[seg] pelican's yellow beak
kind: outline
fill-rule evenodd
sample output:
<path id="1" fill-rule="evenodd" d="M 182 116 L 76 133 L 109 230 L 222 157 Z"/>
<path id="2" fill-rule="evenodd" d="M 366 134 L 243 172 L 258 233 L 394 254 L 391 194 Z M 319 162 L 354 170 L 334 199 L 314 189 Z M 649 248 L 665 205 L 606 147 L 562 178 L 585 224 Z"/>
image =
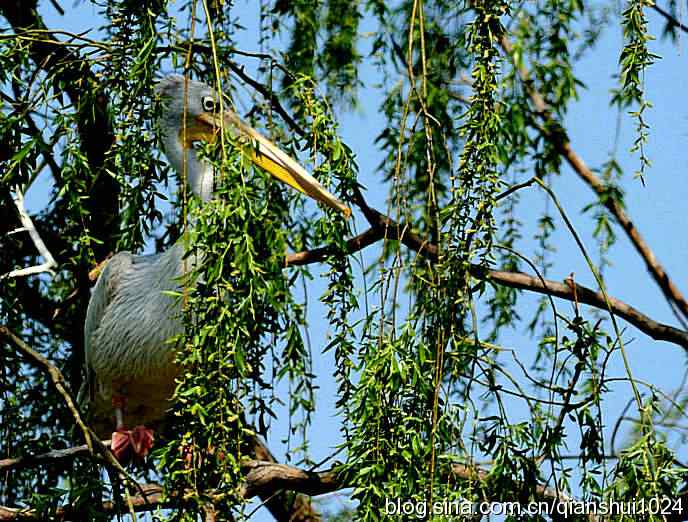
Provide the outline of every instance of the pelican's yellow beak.
<path id="1" fill-rule="evenodd" d="M 314 199 L 328 206 L 341 212 L 348 218 L 351 214 L 351 209 L 329 192 L 297 162 L 257 131 L 242 121 L 237 115 L 230 111 L 225 111 L 221 120 L 215 115 L 207 113 L 200 114 L 197 118 L 200 123 L 210 127 L 216 132 L 221 128 L 237 129 L 239 134 L 247 138 L 250 142 L 245 150 L 252 162 L 259 166 L 276 178 Z"/>

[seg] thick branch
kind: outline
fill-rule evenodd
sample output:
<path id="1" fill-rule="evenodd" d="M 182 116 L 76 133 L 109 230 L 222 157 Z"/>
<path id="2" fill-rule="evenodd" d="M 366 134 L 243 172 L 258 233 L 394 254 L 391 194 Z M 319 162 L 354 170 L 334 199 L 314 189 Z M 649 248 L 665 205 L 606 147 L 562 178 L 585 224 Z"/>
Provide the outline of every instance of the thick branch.
<path id="1" fill-rule="evenodd" d="M 645 240 L 626 213 L 621 203 L 611 195 L 603 181 L 591 171 L 580 156 L 574 151 L 566 134 L 557 124 L 545 100 L 535 87 L 526 66 L 520 66 L 517 71 L 538 115 L 544 121 L 552 125 L 548 127 L 559 128 L 560 132 L 553 132 L 540 128 L 542 135 L 551 142 L 559 153 L 579 176 L 598 196 L 603 204 L 615 218 L 624 231 L 638 253 L 645 263 L 648 270 L 666 298 L 677 306 L 684 318 L 688 319 L 688 302 L 669 276 Z M 512 56 L 512 47 L 507 37 L 502 37 L 501 46 L 508 55 Z"/>
<path id="2" fill-rule="evenodd" d="M 258 495 L 265 506 L 277 522 L 318 522 L 322 519 L 312 503 L 310 497 L 302 494 L 294 494 L 290 495 L 287 488 L 280 490 L 274 488 L 270 490 L 264 490 L 258 489 L 255 494 Z M 257 461 L 272 465 L 279 465 L 267 446 L 258 438 L 258 437 L 254 437 L 252 442 L 253 450 L 253 458 Z M 247 499 L 252 497 L 245 496 Z"/>
<path id="3" fill-rule="evenodd" d="M 244 495 L 247 500 L 259 495 L 266 507 L 277 521 L 303 522 L 319 520 L 320 518 L 311 505 L 309 498 L 298 494 L 292 500 L 279 489 L 293 489 L 280 487 L 279 477 L 294 476 L 294 468 L 277 464 L 271 451 L 257 438 L 252 441 L 255 460 L 246 463 L 247 476 Z M 54 463 L 82 456 L 90 456 L 88 445 L 84 445 L 38 454 L 0 460 L 0 473 Z M 149 510 L 148 502 L 162 507 L 162 488 L 156 484 L 142 485 L 145 496 L 140 495 L 134 499 L 134 507 L 138 510 Z M 15 520 L 33 516 L 27 512 L 0 507 L 0 520 Z M 271 486 L 268 483 L 269 475 L 264 472 L 272 469 L 276 469 L 275 473 L 276 477 Z M 103 505 L 103 512 L 115 512 L 115 506 L 109 502 Z M 279 472 L 282 468 L 289 468 L 291 475 Z M 110 448 L 110 440 L 103 440 L 102 445 Z M 62 508 L 64 518 L 69 512 L 68 508 Z M 317 494 L 304 491 L 307 495 Z"/>
<path id="4" fill-rule="evenodd" d="M 242 466 L 246 474 L 244 483 L 241 490 L 243 498 L 250 499 L 256 496 L 265 496 L 282 489 L 286 489 L 299 492 L 311 496 L 316 496 L 348 487 L 338 478 L 338 474 L 333 470 L 318 472 L 304 470 L 283 464 L 261 461 L 250 461 Z"/>
<path id="5" fill-rule="evenodd" d="M 241 465 L 245 475 L 241 491 L 244 498 L 248 500 L 256 496 L 264 498 L 280 490 L 289 490 L 312 496 L 319 495 L 352 487 L 337 470 L 313 471 L 300 469 L 292 466 L 257 460 L 250 460 Z M 141 493 L 130 500 L 135 511 L 149 511 L 170 506 L 170 500 L 164 502 L 162 486 L 155 484 L 141 485 Z M 489 482 L 489 471 L 481 468 L 458 464 L 454 464 L 445 471 L 444 478 L 449 483 L 471 481 Z M 553 504 L 572 502 L 572 498 L 540 483 L 535 489 L 535 499 Z M 0 520 L 38 520 L 38 514 L 33 510 L 0 507 Z M 119 507 L 110 502 L 104 502 L 100 511 L 106 514 L 127 513 L 126 505 Z M 64 506 L 56 510 L 55 520 L 67 519 L 72 511 L 70 506 Z M 487 492 L 491 499 L 498 500 L 502 499 L 500 491 Z M 216 493 L 206 492 L 211 499 Z"/>

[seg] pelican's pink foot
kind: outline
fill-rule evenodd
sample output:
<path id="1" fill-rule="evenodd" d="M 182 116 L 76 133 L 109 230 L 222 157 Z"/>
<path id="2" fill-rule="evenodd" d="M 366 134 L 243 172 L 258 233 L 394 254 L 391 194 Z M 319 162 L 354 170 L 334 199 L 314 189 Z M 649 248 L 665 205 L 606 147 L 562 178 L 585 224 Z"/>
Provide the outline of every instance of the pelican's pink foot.
<path id="1" fill-rule="evenodd" d="M 153 446 L 154 440 L 154 431 L 142 425 L 138 425 L 132 430 L 130 438 L 135 455 L 141 458 L 145 458 Z"/>
<path id="2" fill-rule="evenodd" d="M 111 434 L 111 450 L 115 457 L 119 462 L 123 462 L 128 451 L 127 451 L 130 445 L 129 431 L 121 427 Z"/>
<path id="3" fill-rule="evenodd" d="M 153 445 L 154 439 L 154 431 L 143 426 L 139 425 L 132 430 L 128 430 L 123 427 L 119 427 L 116 431 L 112 433 L 111 446 L 111 450 L 119 462 L 127 462 L 131 452 L 135 456 L 142 459 L 146 457 Z"/>

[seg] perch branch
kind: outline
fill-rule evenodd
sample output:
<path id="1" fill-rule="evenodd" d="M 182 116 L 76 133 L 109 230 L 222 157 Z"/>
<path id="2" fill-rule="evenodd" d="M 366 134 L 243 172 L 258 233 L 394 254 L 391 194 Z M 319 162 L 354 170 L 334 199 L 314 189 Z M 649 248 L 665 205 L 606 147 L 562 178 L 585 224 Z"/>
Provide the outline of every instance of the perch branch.
<path id="1" fill-rule="evenodd" d="M 252 460 L 242 463 L 242 469 L 245 475 L 241 491 L 243 498 L 248 500 L 257 496 L 263 498 L 282 490 L 289 490 L 311 496 L 315 496 L 353 487 L 336 469 L 321 471 L 306 470 L 283 464 L 259 460 Z M 164 499 L 162 486 L 155 484 L 147 484 L 140 487 L 139 494 L 131 498 L 131 504 L 136 512 L 148 511 L 168 507 L 176 495 L 172 494 L 167 500 Z M 478 480 L 482 482 L 488 482 L 489 470 L 461 464 L 452 464 L 444 473 L 446 481 L 451 482 Z M 535 489 L 534 496 L 536 500 L 555 504 L 572 502 L 574 499 L 543 484 L 538 484 Z M 0 507 L 0 521 L 21 520 L 40 520 L 40 514 L 29 508 L 18 508 Z M 127 513 L 126 506 L 118 506 L 108 500 L 102 504 L 101 512 L 105 514 Z M 73 511 L 68 504 L 57 509 L 54 515 L 54 520 L 67 520 Z M 219 494 L 214 491 L 205 492 L 211 499 Z M 489 495 L 496 500 L 500 492 L 496 491 Z M 186 498 L 188 493 L 183 493 L 181 498 Z"/>
<path id="2" fill-rule="evenodd" d="M 249 499 L 255 496 L 259 496 L 276 520 L 295 520 L 294 513 L 300 514 L 300 521 L 314 521 L 320 519 L 313 509 L 308 498 L 302 495 L 298 495 L 291 501 L 275 488 L 265 488 L 266 475 L 262 471 L 276 465 L 280 471 L 283 466 L 277 463 L 271 452 L 257 437 L 252 442 L 254 455 L 256 460 L 250 462 L 259 462 L 262 466 L 254 466 L 247 464 L 251 469 L 247 478 L 245 498 Z M 24 456 L 0 460 L 0 473 L 28 468 L 45 464 L 53 464 L 57 462 L 91 454 L 88 445 L 83 445 L 57 450 L 52 450 L 41 454 Z M 156 485 L 144 485 L 136 488 L 140 494 L 133 499 L 133 508 L 146 507 L 146 501 L 151 502 L 156 501 L 160 506 L 162 499 L 162 489 Z M 5 520 L 2 513 L 15 513 L 17 517 L 24 517 L 28 516 L 27 512 L 0 507 L 0 520 Z M 106 503 L 102 509 L 107 512 L 113 512 L 116 508 L 110 503 Z M 111 440 L 103 440 L 100 447 L 110 448 Z M 255 486 L 251 485 L 253 481 L 257 482 Z M 67 515 L 68 510 L 63 513 Z"/>

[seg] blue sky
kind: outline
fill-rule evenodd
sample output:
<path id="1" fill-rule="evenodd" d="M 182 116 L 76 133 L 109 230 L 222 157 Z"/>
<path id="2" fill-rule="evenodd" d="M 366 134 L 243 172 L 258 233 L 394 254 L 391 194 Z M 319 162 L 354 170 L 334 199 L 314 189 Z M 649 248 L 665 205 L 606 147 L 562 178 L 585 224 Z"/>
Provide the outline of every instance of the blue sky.
<path id="1" fill-rule="evenodd" d="M 646 77 L 647 98 L 654 104 L 645 116 L 651 128 L 647 153 L 653 164 L 647 173 L 645 187 L 631 177 L 638 165 L 637 155 L 628 152 L 634 139 L 634 121 L 622 113 L 616 158 L 624 169 L 627 211 L 681 290 L 688 292 L 685 266 L 688 255 L 686 204 L 688 200 L 688 107 L 685 96 L 688 89 L 687 34 L 683 34 L 677 45 L 659 38 L 664 21 L 650 10 L 650 32 L 658 37 L 649 47 L 663 58 L 650 68 Z M 588 52 L 574 71 L 587 88 L 580 90 L 580 99 L 571 106 L 565 122 L 574 149 L 595 169 L 605 162 L 614 148 L 618 111 L 610 106 L 610 89 L 616 86 L 617 60 L 622 45 L 620 28 L 613 28 L 605 32 L 594 52 Z M 321 348 L 327 344 L 328 326 L 323 319 L 323 308 L 316 300 L 326 289 L 326 280 L 316 277 L 309 285 L 310 305 L 308 311 L 315 372 L 318 376 L 317 411 L 311 431 L 312 459 L 318 461 L 327 457 L 341 440 L 334 407 L 335 395 L 332 354 L 320 354 Z M 383 154 L 374 146 L 374 140 L 386 123 L 379 110 L 382 99 L 378 90 L 367 87 L 359 93 L 360 107 L 353 113 L 341 114 L 340 127 L 342 138 L 354 150 L 359 165 L 361 182 L 368 187 L 367 197 L 372 205 L 382 210 L 386 208 L 386 188 L 381 186 L 381 176 L 375 172 Z M 614 263 L 606 272 L 607 289 L 610 294 L 634 306 L 658 321 L 675 324 L 674 318 L 632 247 L 623 234 L 617 230 L 619 239 L 609 255 Z M 622 322 L 627 329 L 626 339 L 634 339 L 627 347 L 634 377 L 660 385 L 667 392 L 679 384 L 685 370 L 685 356 L 681 349 L 668 343 L 656 342 Z M 594 199 L 593 194 L 567 166 L 552 184 L 589 252 L 596 253 L 591 220 L 579 211 Z M 559 281 L 574 272 L 577 281 L 593 288 L 596 282 L 559 219 L 553 241 L 558 248 L 549 277 Z M 42 8 L 48 27 L 79 31 L 101 24 L 95 8 L 84 1 L 66 17 L 60 17 L 46 1 Z M 247 29 L 237 36 L 239 48 L 252 51 L 259 50 L 257 38 L 257 9 L 254 2 L 237 2 L 234 12 Z M 517 213 L 531 234 L 546 202 L 542 191 L 530 189 L 524 192 Z M 524 333 L 524 329 L 508 332 L 499 340 L 506 346 L 516 349 L 522 360 L 530 361 L 535 354 L 536 342 Z M 612 422 L 631 396 L 630 387 L 624 383 L 614 387 L 608 397 L 608 421 Z M 287 431 L 286 412 L 281 411 L 279 420 L 273 424 L 269 445 L 279 458 L 284 457 L 283 439 Z M 45 202 L 45 184 L 26 195 L 30 210 L 40 208 Z M 376 70 L 369 66 L 362 71 L 362 79 L 369 86 L 378 82 Z M 536 299 L 528 295 L 521 300 L 523 318 L 535 307 Z M 615 374 L 625 376 L 620 356 L 614 356 L 609 369 Z M 379 251 L 379 245 L 368 248 L 362 258 L 369 263 Z M 525 239 L 520 246 L 525 253 L 532 255 L 533 242 Z M 374 31 L 375 25 L 365 18 L 361 32 Z M 359 233 L 366 227 L 359 215 L 356 222 Z M 570 310 L 568 303 L 558 302 L 561 310 Z M 269 520 L 266 514 L 258 514 L 255 520 Z M 515 409 L 514 420 L 526 412 Z M 247 59 L 246 64 L 250 71 L 256 64 Z M 364 50 L 370 45 L 364 38 L 361 43 Z"/>

